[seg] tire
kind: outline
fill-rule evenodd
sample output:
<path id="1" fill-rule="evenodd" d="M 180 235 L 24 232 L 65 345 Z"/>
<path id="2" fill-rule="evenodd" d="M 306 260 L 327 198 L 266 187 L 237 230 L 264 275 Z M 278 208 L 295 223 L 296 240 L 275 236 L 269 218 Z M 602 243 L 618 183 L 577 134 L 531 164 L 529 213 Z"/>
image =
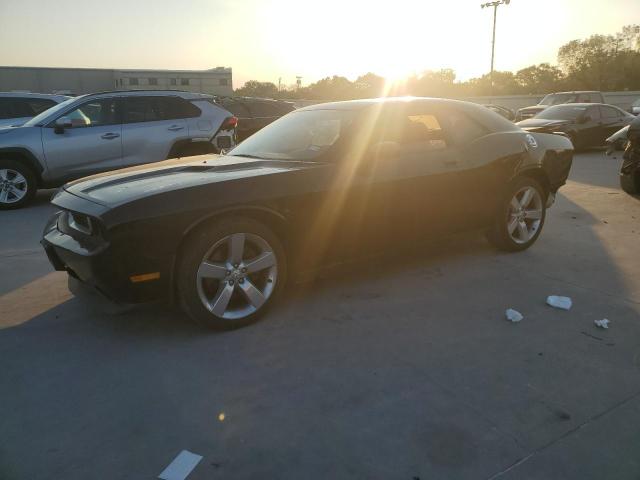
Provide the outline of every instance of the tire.
<path id="1" fill-rule="evenodd" d="M 546 203 L 548 192 L 533 178 L 522 176 L 510 183 L 500 203 L 492 225 L 487 233 L 488 240 L 497 248 L 504 251 L 514 252 L 525 250 L 535 243 L 542 230 L 546 215 Z M 529 202 L 524 198 L 525 192 L 529 195 Z M 518 203 L 519 209 L 515 207 L 514 201 Z M 528 202 L 523 206 L 522 201 Z M 524 228 L 520 227 L 524 222 Z"/>
<path id="2" fill-rule="evenodd" d="M 270 228 L 255 220 L 243 217 L 229 217 L 201 229 L 188 239 L 182 250 L 177 275 L 178 298 L 183 311 L 195 322 L 206 327 L 223 330 L 232 330 L 256 322 L 276 300 L 285 285 L 287 272 L 287 260 L 281 241 Z"/>
<path id="3" fill-rule="evenodd" d="M 640 194 L 640 174 L 632 172 L 626 175 L 621 174 L 619 178 L 620 178 L 620 185 L 623 191 L 631 195 Z"/>
<path id="4" fill-rule="evenodd" d="M 0 210 L 15 209 L 21 208 L 28 204 L 36 194 L 37 188 L 37 184 L 36 177 L 31 168 L 19 161 L 7 159 L 8 160 L 0 159 Z"/>

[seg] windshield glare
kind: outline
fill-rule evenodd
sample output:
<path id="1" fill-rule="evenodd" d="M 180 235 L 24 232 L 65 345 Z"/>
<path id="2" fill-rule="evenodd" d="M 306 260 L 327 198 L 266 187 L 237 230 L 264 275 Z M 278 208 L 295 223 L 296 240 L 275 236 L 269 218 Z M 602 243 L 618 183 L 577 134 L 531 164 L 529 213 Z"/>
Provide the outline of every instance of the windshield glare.
<path id="1" fill-rule="evenodd" d="M 47 118 L 51 115 L 63 110 L 72 103 L 78 99 L 76 98 L 71 98 L 50 108 L 42 112 L 23 124 L 23 126 L 39 126 Z"/>
<path id="2" fill-rule="evenodd" d="M 248 156 L 268 159 L 291 160 L 313 160 L 325 153 L 343 137 L 347 128 L 352 124 L 354 112 L 350 110 L 303 110 L 290 113 L 279 119 L 251 136 L 232 150 L 228 155 L 239 156 Z"/>
<path id="3" fill-rule="evenodd" d="M 534 118 L 539 118 L 553 120 L 575 120 L 586 112 L 587 107 L 574 106 L 570 105 L 559 105 L 548 108 L 537 114 Z"/>

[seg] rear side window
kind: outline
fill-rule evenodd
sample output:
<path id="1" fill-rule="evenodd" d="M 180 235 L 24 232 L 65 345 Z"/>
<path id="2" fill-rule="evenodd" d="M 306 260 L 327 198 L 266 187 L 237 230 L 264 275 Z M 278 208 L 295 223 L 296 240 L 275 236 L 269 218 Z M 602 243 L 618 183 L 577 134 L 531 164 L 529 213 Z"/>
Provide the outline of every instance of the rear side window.
<path id="1" fill-rule="evenodd" d="M 452 141 L 458 144 L 468 143 L 476 139 L 484 136 L 488 133 L 487 129 L 463 112 L 456 110 L 450 110 L 445 113 L 447 124 L 446 128 Z"/>
<path id="2" fill-rule="evenodd" d="M 619 118 L 622 114 L 621 112 L 616 109 L 611 107 L 602 106 L 600 107 L 601 113 L 603 118 L 608 119 L 615 119 Z"/>
<path id="3" fill-rule="evenodd" d="M 162 97 L 143 96 L 139 97 L 127 97 L 126 102 L 124 121 L 126 123 L 134 123 L 158 121 L 165 120 L 198 117 L 201 112 L 197 107 L 190 102 L 178 97 Z"/>
<path id="4" fill-rule="evenodd" d="M 29 107 L 33 112 L 34 116 L 39 114 L 57 104 L 55 101 L 47 99 L 33 99 L 25 99 L 26 103 L 28 103 Z"/>
<path id="5" fill-rule="evenodd" d="M 36 115 L 33 110 L 29 104 L 25 99 L 14 99 L 12 103 L 13 115 L 14 118 L 23 117 L 31 117 Z"/>
<path id="6" fill-rule="evenodd" d="M 601 117 L 600 108 L 596 107 L 591 107 L 587 110 L 586 114 L 590 117 L 591 117 L 591 120 L 599 120 Z"/>

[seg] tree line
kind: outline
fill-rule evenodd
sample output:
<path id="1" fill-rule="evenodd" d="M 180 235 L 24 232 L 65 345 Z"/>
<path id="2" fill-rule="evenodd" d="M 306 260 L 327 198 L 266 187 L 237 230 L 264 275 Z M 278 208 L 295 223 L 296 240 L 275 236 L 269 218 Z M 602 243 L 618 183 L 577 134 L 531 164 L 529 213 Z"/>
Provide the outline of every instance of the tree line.
<path id="1" fill-rule="evenodd" d="M 464 81 L 456 81 L 455 70 L 445 69 L 437 71 L 426 71 L 390 85 L 382 77 L 372 73 L 363 74 L 353 82 L 342 76 L 327 77 L 304 87 L 289 87 L 279 90 L 275 83 L 250 80 L 234 91 L 236 95 L 276 98 L 322 100 L 341 100 L 376 97 L 387 95 L 402 95 L 450 97 L 527 94 L 543 94 L 556 91 L 577 90 L 621 91 L 628 90 L 640 90 L 640 25 L 628 25 L 615 35 L 594 35 L 586 39 L 570 41 L 559 49 L 557 59 L 558 65 L 543 63 L 526 67 L 516 72 L 504 71 L 494 71 L 492 88 L 490 74 Z"/>

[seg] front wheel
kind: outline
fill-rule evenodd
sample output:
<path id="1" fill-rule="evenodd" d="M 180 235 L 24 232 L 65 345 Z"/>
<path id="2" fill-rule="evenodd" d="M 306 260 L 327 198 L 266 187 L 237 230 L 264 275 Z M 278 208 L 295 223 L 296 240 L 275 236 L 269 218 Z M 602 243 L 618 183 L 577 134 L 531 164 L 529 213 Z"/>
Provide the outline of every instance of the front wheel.
<path id="1" fill-rule="evenodd" d="M 530 247 L 537 239 L 541 232 L 546 217 L 546 201 L 547 193 L 544 189 L 535 179 L 527 177 L 520 177 L 511 183 L 500 205 L 495 217 L 494 222 L 489 231 L 487 237 L 497 248 L 507 251 L 521 251 Z"/>
<path id="2" fill-rule="evenodd" d="M 184 247 L 178 273 L 178 294 L 182 308 L 194 321 L 204 326 L 221 329 L 234 329 L 253 323 L 262 316 L 284 286 L 287 270 L 284 248 L 276 235 L 265 225 L 250 218 L 228 218 L 201 230 L 190 239 Z"/>
<path id="3" fill-rule="evenodd" d="M 13 160 L 0 160 L 0 209 L 15 209 L 20 208 L 27 204 L 35 195 L 37 188 L 37 184 L 36 179 L 31 169 L 20 162 Z"/>

